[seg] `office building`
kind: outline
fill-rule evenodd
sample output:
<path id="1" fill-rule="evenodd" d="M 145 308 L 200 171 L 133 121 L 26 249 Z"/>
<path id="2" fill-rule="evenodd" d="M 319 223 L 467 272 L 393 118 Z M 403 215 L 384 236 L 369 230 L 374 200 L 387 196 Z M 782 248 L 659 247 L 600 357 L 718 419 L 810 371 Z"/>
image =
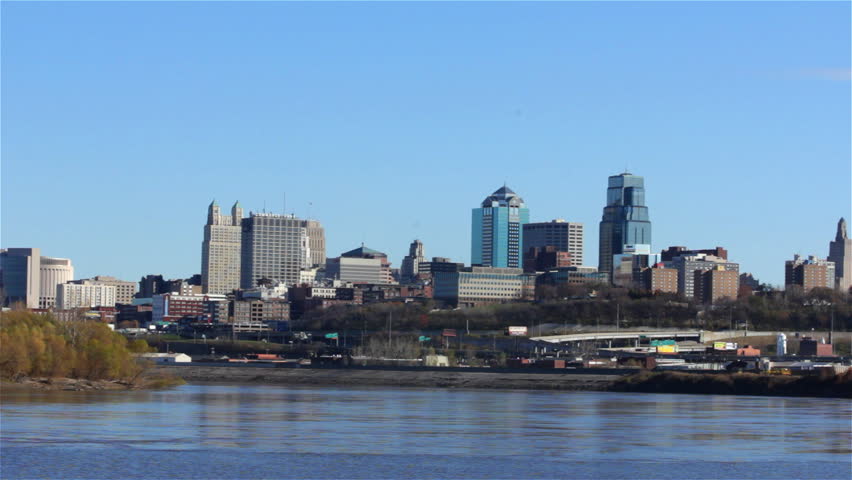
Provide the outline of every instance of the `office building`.
<path id="1" fill-rule="evenodd" d="M 68 282 L 72 280 L 74 276 L 74 269 L 69 259 L 46 257 L 40 257 L 39 278 L 39 308 L 46 309 L 54 307 L 57 301 L 57 286 Z"/>
<path id="2" fill-rule="evenodd" d="M 301 271 L 312 266 L 309 242 L 305 222 L 292 215 L 284 215 L 252 212 L 249 217 L 242 220 L 241 253 L 241 288 L 246 289 L 256 287 L 259 280 L 270 281 L 274 283 L 282 282 L 289 285 L 297 284 L 300 279 Z"/>
<path id="3" fill-rule="evenodd" d="M 504 185 L 492 194 L 484 199 L 480 208 L 472 209 L 472 228 L 471 263 L 475 266 L 503 268 L 522 268 L 523 225 L 529 222 L 529 211 L 521 197 Z"/>
<path id="4" fill-rule="evenodd" d="M 678 291 L 678 270 L 670 268 L 665 268 L 662 263 L 658 263 L 651 267 L 640 269 L 638 283 L 642 289 L 655 293 L 669 293 L 676 294 Z"/>
<path id="5" fill-rule="evenodd" d="M 597 271 L 596 267 L 582 266 L 569 266 L 550 270 L 543 273 L 536 278 L 536 286 L 542 286 L 559 287 L 565 285 L 571 285 L 592 284 L 601 283 L 606 281 L 606 276 Z"/>
<path id="6" fill-rule="evenodd" d="M 57 295 L 57 286 L 73 279 L 74 271 L 71 261 L 67 259 L 40 256 L 40 248 L 10 248 L 0 250 L 0 292 L 2 292 L 2 306 L 9 307 L 17 303 L 31 309 L 40 308 L 47 309 L 55 306 Z"/>
<path id="7" fill-rule="evenodd" d="M 401 280 L 405 283 L 408 283 L 416 281 L 418 276 L 420 263 L 425 262 L 423 243 L 419 240 L 414 240 L 410 245 L 409 250 L 409 254 L 403 258 L 400 271 Z"/>
<path id="8" fill-rule="evenodd" d="M 251 299 L 247 300 L 239 300 L 234 302 L 234 323 L 256 323 L 260 322 L 265 323 L 289 321 L 290 317 L 290 306 L 288 302 L 278 299 Z"/>
<path id="9" fill-rule="evenodd" d="M 568 222 L 562 219 L 557 219 L 549 222 L 528 223 L 523 225 L 523 252 L 527 252 L 532 248 L 554 247 L 557 251 L 570 253 L 571 265 L 583 265 L 584 232 L 582 223 Z"/>
<path id="10" fill-rule="evenodd" d="M 230 215 L 224 215 L 215 199 L 208 207 L 207 223 L 204 227 L 204 238 L 202 244 L 201 288 L 204 293 L 221 294 L 227 294 L 240 287 L 241 256 L 242 228 L 241 223 L 243 215 L 243 210 L 238 201 L 232 206 Z"/>
<path id="11" fill-rule="evenodd" d="M 324 233 L 324 229 L 319 221 L 315 220 L 302 220 L 302 225 L 305 229 L 308 238 L 311 267 L 321 267 L 325 265 L 326 261 L 326 246 Z"/>
<path id="12" fill-rule="evenodd" d="M 547 246 L 543 247 L 532 247 L 524 251 L 523 264 L 524 271 L 528 273 L 546 271 L 551 269 L 567 267 L 573 265 L 571 253 L 567 251 L 562 251 L 554 246 Z"/>
<path id="13" fill-rule="evenodd" d="M 439 272 L 435 274 L 433 295 L 435 299 L 442 300 L 454 306 L 463 308 L 495 303 L 502 303 L 521 299 L 524 291 L 524 285 L 523 270 L 519 268 L 498 268 L 473 266 L 464 268 L 457 272 Z"/>
<path id="14" fill-rule="evenodd" d="M 225 323 L 227 319 L 228 305 L 227 297 L 223 295 L 208 294 L 204 295 L 180 295 L 175 293 L 155 294 L 152 300 L 152 323 L 161 324 L 165 322 L 176 322 L 182 320 L 188 320 L 192 322 L 209 323 Z"/>
<path id="15" fill-rule="evenodd" d="M 785 262 L 785 290 L 792 286 L 800 286 L 805 293 L 814 288 L 835 288 L 836 279 L 835 268 L 835 263 L 811 255 L 807 259 L 795 254 L 793 260 L 789 260 Z"/>
<path id="16" fill-rule="evenodd" d="M 3 307 L 9 307 L 19 303 L 28 308 L 39 308 L 40 278 L 40 248 L 10 248 L 0 251 L 0 279 L 2 279 L 3 301 Z"/>
<path id="17" fill-rule="evenodd" d="M 614 285 L 626 288 L 641 288 L 639 281 L 639 275 L 642 270 L 658 263 L 660 255 L 650 253 L 650 245 L 641 245 L 624 245 L 621 253 L 613 255 L 611 280 Z"/>
<path id="18" fill-rule="evenodd" d="M 116 287 L 111 285 L 84 284 L 76 283 L 66 283 L 57 286 L 56 293 L 56 307 L 61 310 L 66 310 L 79 308 L 106 307 L 114 307 L 116 303 Z"/>
<path id="19" fill-rule="evenodd" d="M 648 208 L 645 204 L 645 197 L 644 178 L 626 172 L 618 175 L 610 176 L 608 180 L 607 201 L 599 227 L 599 262 L 598 271 L 606 275 L 608 279 L 612 281 L 612 266 L 613 256 L 624 252 L 624 245 L 651 245 L 652 241 L 651 232 L 651 223 L 649 219 Z"/>
<path id="20" fill-rule="evenodd" d="M 721 265 L 709 270 L 694 270 L 694 298 L 699 301 L 705 304 L 712 304 L 722 299 L 736 300 L 739 287 L 739 271 L 727 270 Z"/>
<path id="21" fill-rule="evenodd" d="M 721 266 L 724 270 L 737 272 L 737 277 L 739 274 L 739 264 L 727 260 L 723 258 L 701 253 L 702 254 L 677 256 L 670 261 L 664 262 L 667 268 L 675 268 L 678 272 L 678 294 L 688 299 L 693 299 L 695 296 L 695 271 L 700 270 L 702 271 L 713 270 Z M 733 298 L 737 298 L 735 294 Z"/>
<path id="22" fill-rule="evenodd" d="M 828 260 L 834 263 L 835 268 L 836 286 L 841 292 L 848 293 L 852 284 L 852 240 L 847 237 L 847 227 L 845 219 L 841 218 L 838 222 L 836 236 L 834 241 L 830 242 Z"/>
<path id="23" fill-rule="evenodd" d="M 419 268 L 419 274 L 425 278 L 432 278 L 436 272 L 457 272 L 462 268 L 464 268 L 464 263 L 452 262 L 450 258 L 442 257 L 432 257 L 431 261 L 425 261 L 420 263 Z"/>
<path id="24" fill-rule="evenodd" d="M 696 255 L 702 254 L 717 257 L 726 260 L 728 259 L 728 253 L 726 249 L 718 246 L 712 249 L 707 249 L 691 250 L 684 246 L 671 246 L 661 252 L 661 262 L 667 262 L 679 256 Z"/>
<path id="25" fill-rule="evenodd" d="M 375 284 L 387 284 L 394 283 L 392 277 L 390 266 L 385 253 L 363 246 L 344 253 L 339 257 L 326 260 L 326 278 L 330 280 L 337 280 L 341 282 Z"/>
<path id="26" fill-rule="evenodd" d="M 104 285 L 116 287 L 116 304 L 132 304 L 134 296 L 136 292 L 136 282 L 125 281 L 109 276 L 95 276 L 95 278 L 78 280 L 71 282 L 72 283 L 84 285 Z"/>

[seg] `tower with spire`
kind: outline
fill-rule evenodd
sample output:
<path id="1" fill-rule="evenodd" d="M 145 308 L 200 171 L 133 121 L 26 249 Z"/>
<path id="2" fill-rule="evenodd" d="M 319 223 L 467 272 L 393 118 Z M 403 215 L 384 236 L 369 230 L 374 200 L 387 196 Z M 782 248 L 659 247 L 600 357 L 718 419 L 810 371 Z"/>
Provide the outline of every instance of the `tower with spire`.
<path id="1" fill-rule="evenodd" d="M 844 293 L 848 293 L 852 283 L 852 239 L 848 239 L 846 220 L 841 217 L 837 225 L 835 240 L 830 242 L 828 260 L 834 262 L 835 266 L 835 273 L 836 287 Z"/>
<path id="2" fill-rule="evenodd" d="M 471 264 L 477 266 L 508 268 L 521 268 L 522 225 L 529 223 L 529 211 L 523 199 L 513 191 L 505 184 L 483 200 L 479 208 L 472 209 Z"/>
<path id="3" fill-rule="evenodd" d="M 240 287 L 241 237 L 241 223 L 243 215 L 243 210 L 238 201 L 232 206 L 230 215 L 224 215 L 215 198 L 208 207 L 207 223 L 204 227 L 204 238 L 202 244 L 202 286 L 204 293 L 219 294 L 226 294 Z"/>

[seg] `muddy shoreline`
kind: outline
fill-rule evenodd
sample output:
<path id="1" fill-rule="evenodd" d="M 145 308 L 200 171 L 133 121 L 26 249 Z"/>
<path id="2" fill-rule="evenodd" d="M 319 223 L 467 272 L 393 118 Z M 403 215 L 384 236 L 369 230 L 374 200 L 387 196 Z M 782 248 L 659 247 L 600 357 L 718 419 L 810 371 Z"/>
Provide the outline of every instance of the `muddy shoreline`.
<path id="1" fill-rule="evenodd" d="M 503 372 L 415 371 L 314 368 L 262 368 L 250 367 L 194 366 L 156 366 L 152 372 L 182 377 L 186 382 L 246 383 L 258 384 L 324 386 L 380 386 L 403 387 L 500 389 L 594 391 L 607 390 L 620 375 L 608 374 L 597 375 L 562 373 L 507 373 Z"/>

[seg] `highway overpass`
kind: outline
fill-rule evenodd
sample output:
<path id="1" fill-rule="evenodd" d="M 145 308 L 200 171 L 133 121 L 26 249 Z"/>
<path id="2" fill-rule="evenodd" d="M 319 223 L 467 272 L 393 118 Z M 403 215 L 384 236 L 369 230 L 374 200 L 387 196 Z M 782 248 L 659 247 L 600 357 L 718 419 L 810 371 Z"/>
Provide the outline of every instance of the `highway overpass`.
<path id="1" fill-rule="evenodd" d="M 661 339 L 686 340 L 691 340 L 704 343 L 704 331 L 700 330 L 673 330 L 671 331 L 628 331 L 606 332 L 592 332 L 572 334 L 531 337 L 530 340 L 554 343 L 597 341 L 628 340 L 657 340 Z"/>

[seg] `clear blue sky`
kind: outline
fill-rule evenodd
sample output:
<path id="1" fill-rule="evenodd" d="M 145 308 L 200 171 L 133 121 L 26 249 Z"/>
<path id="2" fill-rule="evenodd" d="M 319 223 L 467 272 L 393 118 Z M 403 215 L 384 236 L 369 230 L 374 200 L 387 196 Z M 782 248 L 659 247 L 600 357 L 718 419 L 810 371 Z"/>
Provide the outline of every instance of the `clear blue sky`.
<path id="1" fill-rule="evenodd" d="M 213 197 L 226 207 L 238 198 L 246 209 L 281 211 L 286 191 L 286 211 L 318 218 L 325 226 L 329 257 L 365 243 L 388 254 L 396 267 L 414 237 L 423 240 L 427 255 L 470 261 L 470 210 L 505 181 L 526 200 L 533 222 L 563 217 L 586 225 L 585 264 L 597 265 L 597 230 L 604 203 L 607 176 L 626 169 L 645 177 L 655 250 L 674 245 L 729 248 L 731 258 L 764 282 L 783 284 L 783 262 L 795 253 L 825 256 L 838 219 L 852 210 L 850 152 L 850 3 L 415 3 L 2 3 L 2 247 L 41 247 L 44 255 L 72 258 L 79 278 L 103 273 L 133 280 L 151 272 L 179 278 L 200 272 L 200 251 L 207 206 Z"/>

